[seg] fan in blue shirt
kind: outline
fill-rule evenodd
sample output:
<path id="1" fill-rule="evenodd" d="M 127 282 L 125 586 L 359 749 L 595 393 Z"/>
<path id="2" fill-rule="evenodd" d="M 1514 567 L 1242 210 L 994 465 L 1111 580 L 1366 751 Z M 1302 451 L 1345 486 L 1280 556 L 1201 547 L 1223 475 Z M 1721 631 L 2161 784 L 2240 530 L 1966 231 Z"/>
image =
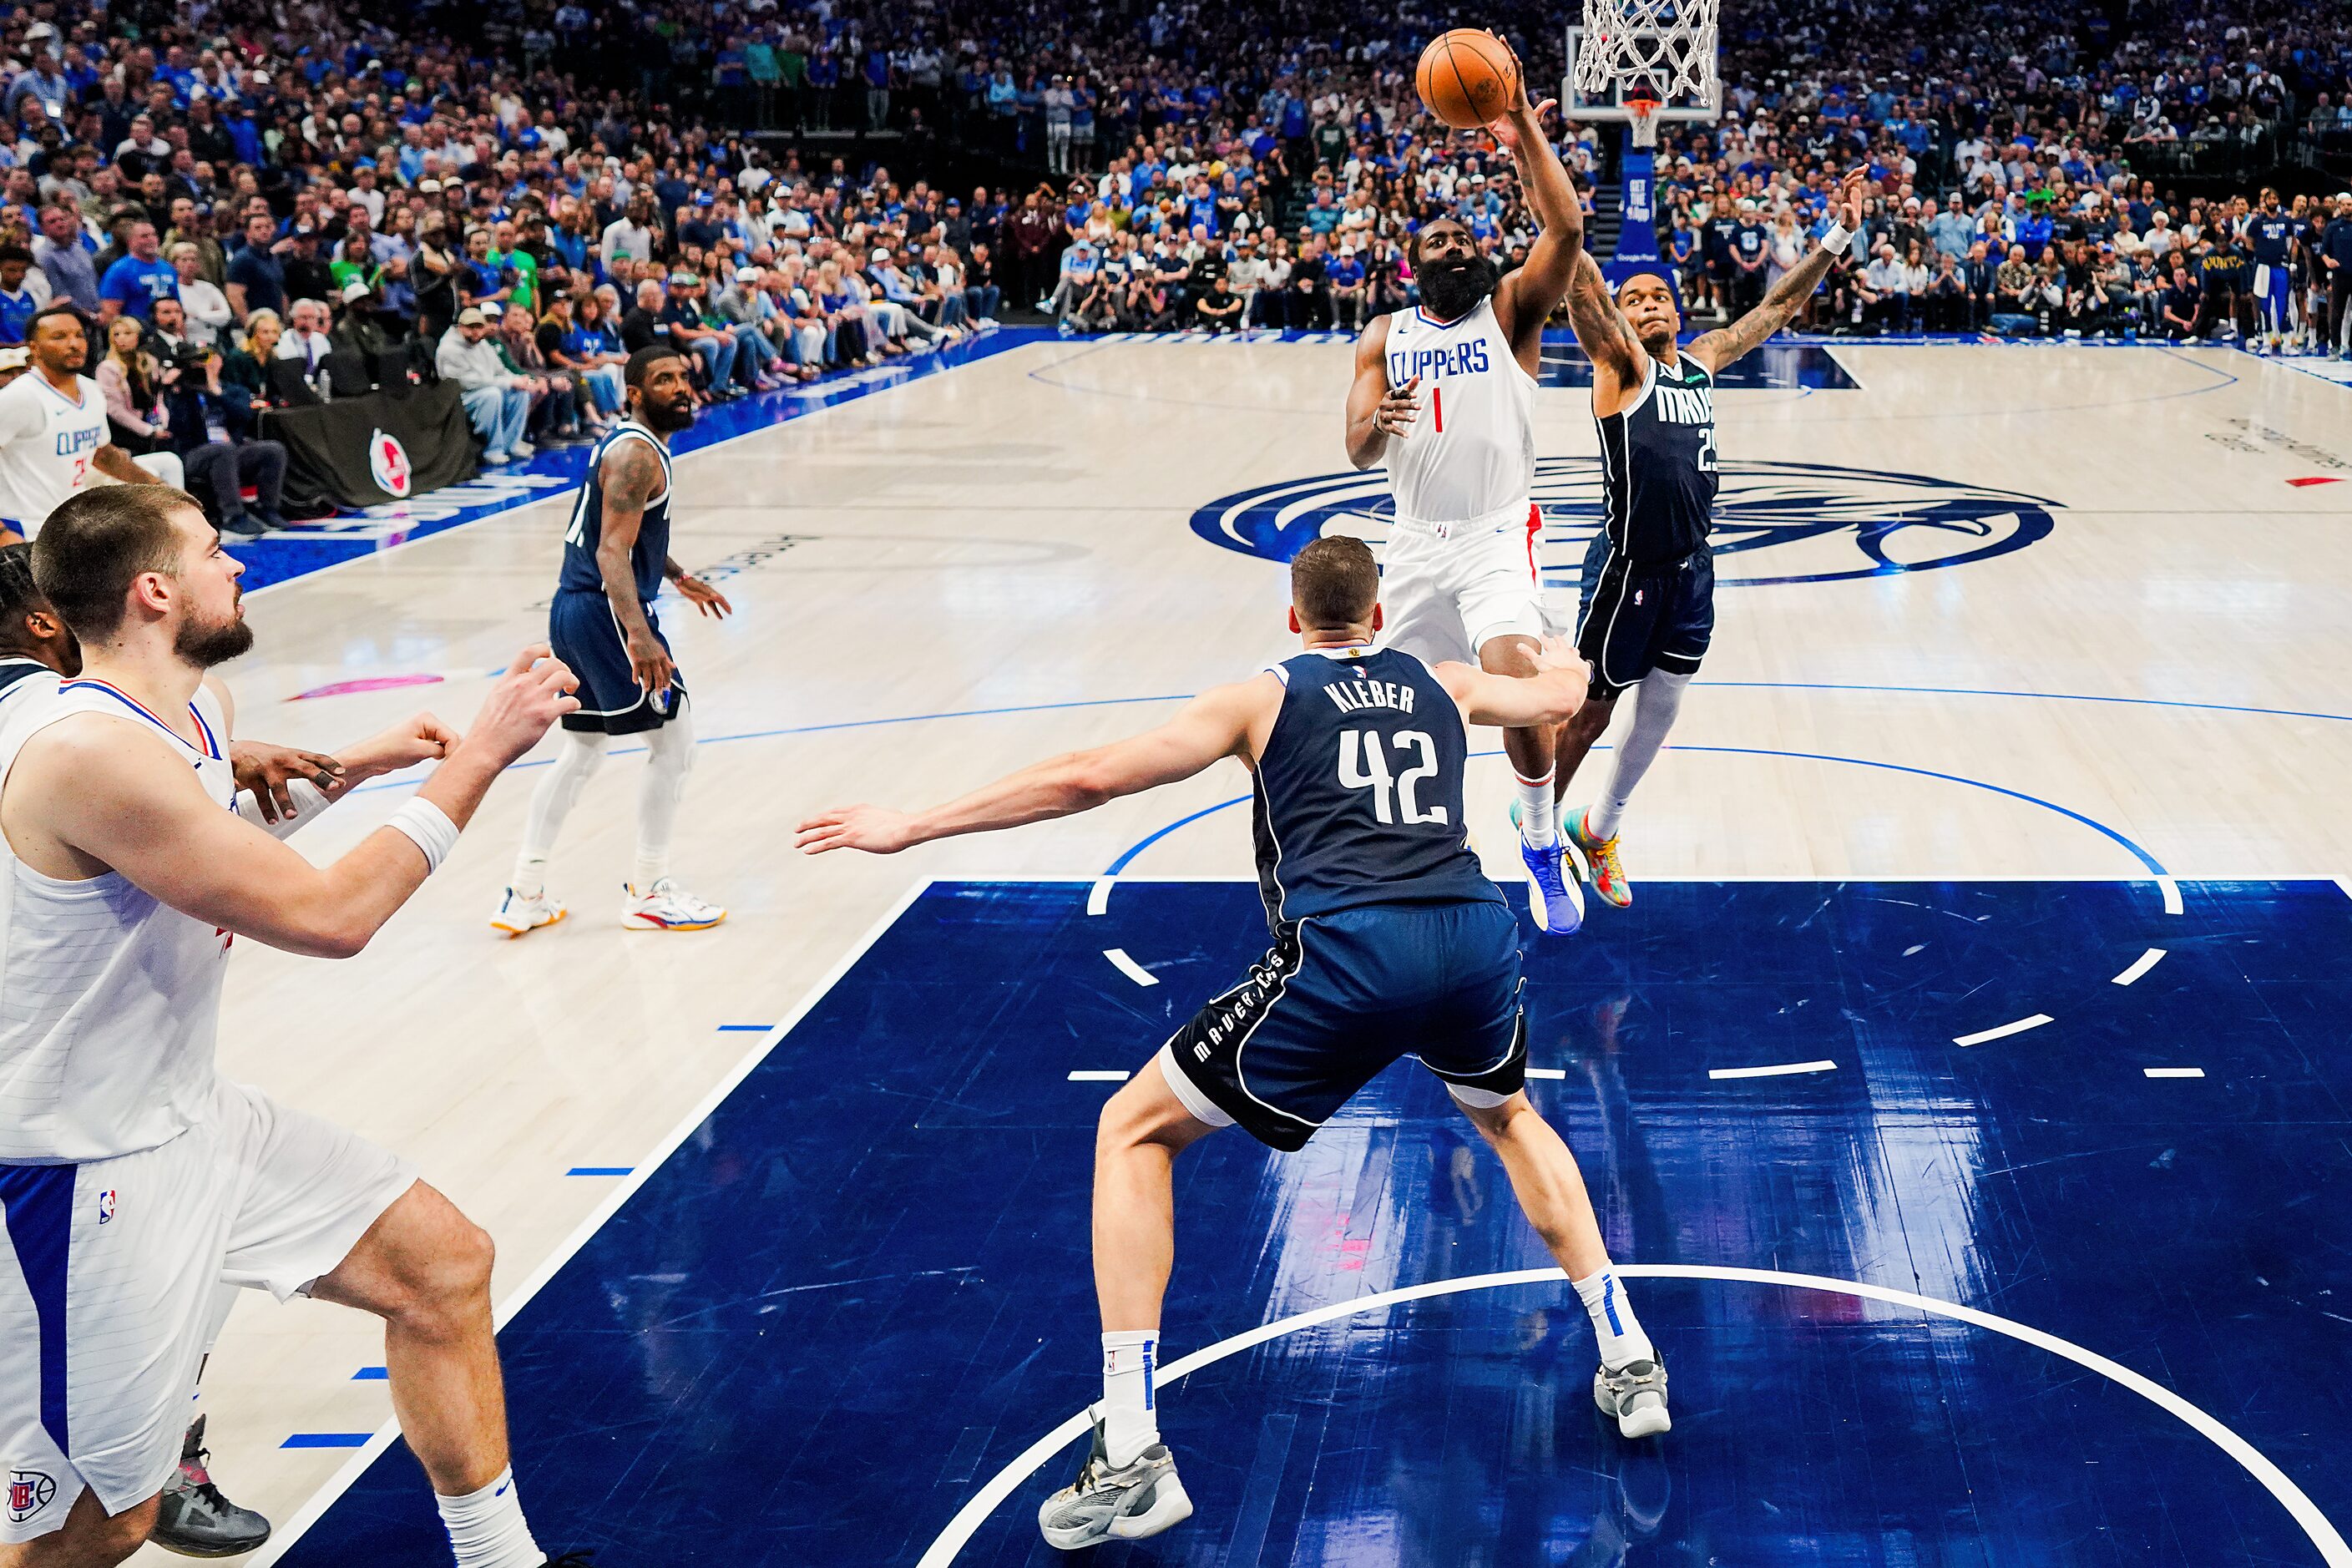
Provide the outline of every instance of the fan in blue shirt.
<path id="1" fill-rule="evenodd" d="M 152 321 L 155 301 L 180 298 L 176 271 L 160 258 L 160 243 L 154 225 L 143 221 L 132 224 L 128 239 L 128 254 L 110 266 L 100 282 L 100 318 L 110 321 L 117 314 L 129 313 L 142 321 Z"/>

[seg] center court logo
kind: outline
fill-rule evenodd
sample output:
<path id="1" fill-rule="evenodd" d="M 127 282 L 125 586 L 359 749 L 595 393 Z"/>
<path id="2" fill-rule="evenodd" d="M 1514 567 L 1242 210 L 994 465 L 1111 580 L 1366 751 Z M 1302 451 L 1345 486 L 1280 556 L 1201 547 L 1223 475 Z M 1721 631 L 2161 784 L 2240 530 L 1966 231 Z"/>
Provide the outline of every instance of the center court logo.
<path id="1" fill-rule="evenodd" d="M 7 1520 L 13 1523 L 21 1523 L 37 1514 L 55 1499 L 56 1486 L 52 1478 L 42 1472 L 13 1468 L 9 1473 L 7 1487 Z"/>
<path id="2" fill-rule="evenodd" d="M 1712 535 L 1719 585 L 1759 585 L 1843 581 L 1967 564 L 2021 550 L 2050 534 L 2057 502 L 2032 495 L 1920 475 L 1796 462 L 1754 461 L 1722 464 Z M 1223 547 L 1283 563 L 1325 531 L 1383 539 L 1392 510 L 1384 474 L 1378 469 L 1322 475 L 1264 486 L 1219 498 L 1193 512 L 1193 531 Z M 1572 590 L 1579 585 L 1584 547 L 1601 524 L 1601 476 L 1598 458 L 1555 458 L 1538 461 L 1532 496 L 1545 517 L 1538 560 L 1546 586 Z"/>

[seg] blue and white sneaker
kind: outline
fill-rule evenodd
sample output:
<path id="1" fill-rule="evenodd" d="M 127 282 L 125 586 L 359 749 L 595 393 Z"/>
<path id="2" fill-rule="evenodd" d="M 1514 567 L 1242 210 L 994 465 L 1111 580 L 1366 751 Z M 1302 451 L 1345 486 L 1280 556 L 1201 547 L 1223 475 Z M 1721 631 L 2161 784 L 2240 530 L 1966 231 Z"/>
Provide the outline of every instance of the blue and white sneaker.
<path id="1" fill-rule="evenodd" d="M 1557 835 L 1551 844 L 1540 847 L 1529 845 L 1522 836 L 1518 838 L 1530 888 L 1530 910 L 1538 928 L 1549 934 L 1565 936 L 1578 931 L 1585 916 L 1581 885 L 1567 863 L 1565 840 Z"/>

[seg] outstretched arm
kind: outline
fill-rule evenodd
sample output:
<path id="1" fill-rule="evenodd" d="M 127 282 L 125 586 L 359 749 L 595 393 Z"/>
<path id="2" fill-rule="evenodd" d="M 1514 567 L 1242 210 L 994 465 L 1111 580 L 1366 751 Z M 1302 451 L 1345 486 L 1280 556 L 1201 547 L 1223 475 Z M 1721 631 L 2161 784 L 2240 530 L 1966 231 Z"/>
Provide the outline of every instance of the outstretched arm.
<path id="1" fill-rule="evenodd" d="M 1390 437 L 1408 436 L 1417 413 L 1417 374 L 1401 387 L 1390 387 L 1385 353 L 1389 318 L 1378 317 L 1364 331 L 1356 346 L 1354 375 L 1347 402 L 1345 440 L 1348 456 L 1354 468 L 1363 469 L 1381 461 Z"/>
<path id="2" fill-rule="evenodd" d="M 1523 69 L 1515 72 L 1511 104 L 1489 129 L 1513 156 L 1523 192 L 1541 227 L 1524 265 L 1502 280 L 1494 296 L 1497 324 L 1525 361 L 1538 352 L 1540 327 L 1567 290 L 1584 247 L 1584 216 L 1570 177 L 1543 130 L 1542 121 L 1554 101 L 1529 104 Z"/>
<path id="3" fill-rule="evenodd" d="M 1571 325 L 1578 342 L 1595 367 L 1594 406 L 1612 405 L 1623 388 L 1640 384 L 1645 350 L 1615 301 L 1597 263 L 1588 252 L 1580 255 L 1567 297 Z"/>
<path id="4" fill-rule="evenodd" d="M 1858 170 L 1844 178 L 1832 210 L 1835 227 L 1809 255 L 1778 281 L 1756 308 L 1729 326 L 1702 334 L 1684 351 L 1714 374 L 1738 360 L 1777 332 L 1801 309 L 1849 243 L 1860 222 L 1862 194 L 1868 176 Z"/>
<path id="5" fill-rule="evenodd" d="M 1567 638 L 1552 637 L 1544 639 L 1534 656 L 1538 673 L 1526 677 L 1499 676 L 1462 662 L 1445 661 L 1433 667 L 1433 672 L 1471 723 L 1507 728 L 1528 728 L 1564 722 L 1581 708 L 1589 690 L 1592 669 Z"/>
<path id="6" fill-rule="evenodd" d="M 1245 753 L 1254 732 L 1268 729 L 1283 697 L 1281 681 L 1268 673 L 1244 683 L 1218 688 L 1193 699 L 1168 722 L 1150 731 L 1107 746 L 1066 754 L 1032 765 L 940 806 L 912 815 L 867 805 L 833 808 L 801 823 L 795 846 L 809 854 L 850 847 L 885 855 L 940 837 L 999 829 L 1081 813 L 1117 798 L 1192 776 L 1223 757 Z"/>

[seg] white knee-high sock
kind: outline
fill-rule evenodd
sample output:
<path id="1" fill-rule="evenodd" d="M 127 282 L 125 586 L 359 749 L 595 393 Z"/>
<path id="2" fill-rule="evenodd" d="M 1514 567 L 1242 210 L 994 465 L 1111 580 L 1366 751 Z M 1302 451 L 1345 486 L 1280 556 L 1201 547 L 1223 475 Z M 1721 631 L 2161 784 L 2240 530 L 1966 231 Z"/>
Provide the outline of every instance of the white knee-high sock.
<path id="1" fill-rule="evenodd" d="M 1108 1460 L 1114 1468 L 1132 1463 L 1145 1449 L 1159 1441 L 1154 1381 L 1157 1374 L 1159 1332 L 1155 1330 L 1103 1332 L 1105 1440 Z"/>
<path id="2" fill-rule="evenodd" d="M 1651 766 L 1674 723 L 1692 675 L 1652 670 L 1634 688 L 1633 718 L 1623 736 L 1616 742 L 1602 790 L 1587 815 L 1587 829 L 1600 838 L 1614 837 L 1632 793 Z"/>
<path id="3" fill-rule="evenodd" d="M 639 789 L 638 837 L 633 883 L 641 892 L 667 875 L 671 837 L 696 751 L 690 705 L 686 706 L 667 723 L 646 734 L 649 751 L 647 769 Z"/>
<path id="4" fill-rule="evenodd" d="M 1556 837 L 1554 815 L 1555 769 L 1547 769 L 1538 778 L 1529 779 L 1514 769 L 1515 796 L 1520 809 L 1519 826 L 1521 836 L 1527 844 L 1538 847 L 1550 844 Z"/>
<path id="5" fill-rule="evenodd" d="M 523 842 L 510 880 L 517 893 L 535 897 L 543 891 L 545 866 L 561 826 L 603 761 L 606 738 L 602 732 L 561 730 L 554 761 L 535 788 L 528 812 Z"/>
<path id="6" fill-rule="evenodd" d="M 481 1490 L 460 1497 L 436 1496 L 436 1501 L 450 1540 L 457 1568 L 542 1568 L 547 1557 L 534 1541 L 520 1507 L 518 1491 L 509 1468 Z"/>
<path id="7" fill-rule="evenodd" d="M 1611 1268 L 1604 1267 L 1589 1277 L 1571 1282 L 1593 1323 L 1603 1365 L 1615 1370 L 1636 1361 L 1655 1360 L 1654 1349 L 1635 1314 L 1622 1285 Z"/>

